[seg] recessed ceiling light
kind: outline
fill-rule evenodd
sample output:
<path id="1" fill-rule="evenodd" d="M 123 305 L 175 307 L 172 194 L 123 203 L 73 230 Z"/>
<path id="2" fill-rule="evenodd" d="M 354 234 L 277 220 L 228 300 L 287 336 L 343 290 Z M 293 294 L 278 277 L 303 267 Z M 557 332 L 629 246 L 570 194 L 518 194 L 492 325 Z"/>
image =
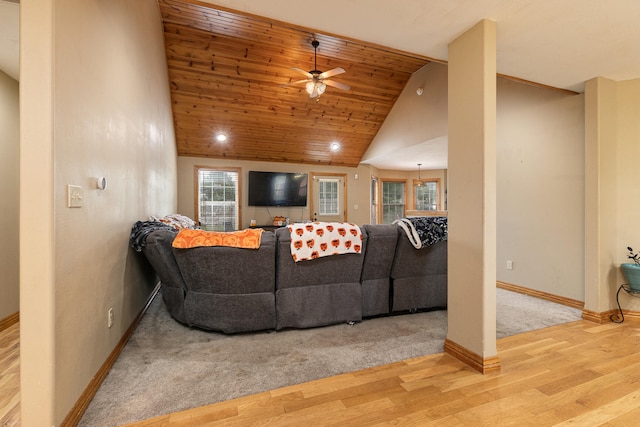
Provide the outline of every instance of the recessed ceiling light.
<path id="1" fill-rule="evenodd" d="M 216 140 L 219 142 L 225 142 L 227 139 L 227 135 L 223 133 L 220 133 L 216 135 Z"/>
<path id="2" fill-rule="evenodd" d="M 330 150 L 334 152 L 339 150 L 340 148 L 340 144 L 336 142 L 332 142 L 330 146 Z"/>

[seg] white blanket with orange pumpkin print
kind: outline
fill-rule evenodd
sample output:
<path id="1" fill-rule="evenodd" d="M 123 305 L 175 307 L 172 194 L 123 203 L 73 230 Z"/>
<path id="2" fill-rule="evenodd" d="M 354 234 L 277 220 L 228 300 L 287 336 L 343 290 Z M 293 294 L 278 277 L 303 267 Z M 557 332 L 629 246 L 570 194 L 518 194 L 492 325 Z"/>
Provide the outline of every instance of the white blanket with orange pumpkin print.
<path id="1" fill-rule="evenodd" d="M 331 255 L 351 253 L 361 253 L 362 247 L 362 233 L 360 227 L 356 224 L 340 222 L 312 222 L 310 223 L 297 223 L 288 226 L 291 236 L 291 253 L 295 262 L 313 259 Z"/>

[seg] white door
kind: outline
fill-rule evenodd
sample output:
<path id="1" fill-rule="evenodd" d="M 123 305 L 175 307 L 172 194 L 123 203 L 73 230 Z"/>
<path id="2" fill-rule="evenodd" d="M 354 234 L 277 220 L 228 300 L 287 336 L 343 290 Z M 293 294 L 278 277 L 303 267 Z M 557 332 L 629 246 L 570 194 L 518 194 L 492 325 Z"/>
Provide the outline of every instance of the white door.
<path id="1" fill-rule="evenodd" d="M 344 222 L 346 217 L 345 206 L 346 188 L 345 184 L 346 178 L 345 174 L 335 175 L 312 174 L 311 189 L 312 196 L 311 215 L 313 221 L 332 222 Z"/>

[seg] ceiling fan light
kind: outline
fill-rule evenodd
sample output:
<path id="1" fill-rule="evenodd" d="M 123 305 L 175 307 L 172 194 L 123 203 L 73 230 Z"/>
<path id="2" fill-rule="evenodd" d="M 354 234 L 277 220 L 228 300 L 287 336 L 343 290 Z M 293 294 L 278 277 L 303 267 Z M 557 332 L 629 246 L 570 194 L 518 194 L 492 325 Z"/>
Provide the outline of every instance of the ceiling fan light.
<path id="1" fill-rule="evenodd" d="M 306 85 L 305 89 L 308 94 L 311 95 L 313 94 L 315 87 L 315 82 L 311 81 L 310 81 L 306 83 Z"/>
<path id="2" fill-rule="evenodd" d="M 310 95 L 310 98 L 314 98 L 318 97 L 324 93 L 326 89 L 326 84 L 320 81 L 309 81 L 308 83 L 307 81 L 305 88 L 306 92 Z"/>

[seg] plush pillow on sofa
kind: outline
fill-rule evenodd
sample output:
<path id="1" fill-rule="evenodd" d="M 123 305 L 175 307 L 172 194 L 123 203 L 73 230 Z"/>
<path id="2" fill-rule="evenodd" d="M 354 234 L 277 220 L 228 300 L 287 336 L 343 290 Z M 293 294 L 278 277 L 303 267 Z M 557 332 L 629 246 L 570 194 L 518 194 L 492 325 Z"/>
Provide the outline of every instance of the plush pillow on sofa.
<path id="1" fill-rule="evenodd" d="M 184 229 L 194 229 L 196 226 L 196 222 L 190 218 L 186 216 L 178 214 L 172 214 L 159 218 L 152 216 L 148 220 L 161 222 L 171 226 L 179 230 Z"/>

